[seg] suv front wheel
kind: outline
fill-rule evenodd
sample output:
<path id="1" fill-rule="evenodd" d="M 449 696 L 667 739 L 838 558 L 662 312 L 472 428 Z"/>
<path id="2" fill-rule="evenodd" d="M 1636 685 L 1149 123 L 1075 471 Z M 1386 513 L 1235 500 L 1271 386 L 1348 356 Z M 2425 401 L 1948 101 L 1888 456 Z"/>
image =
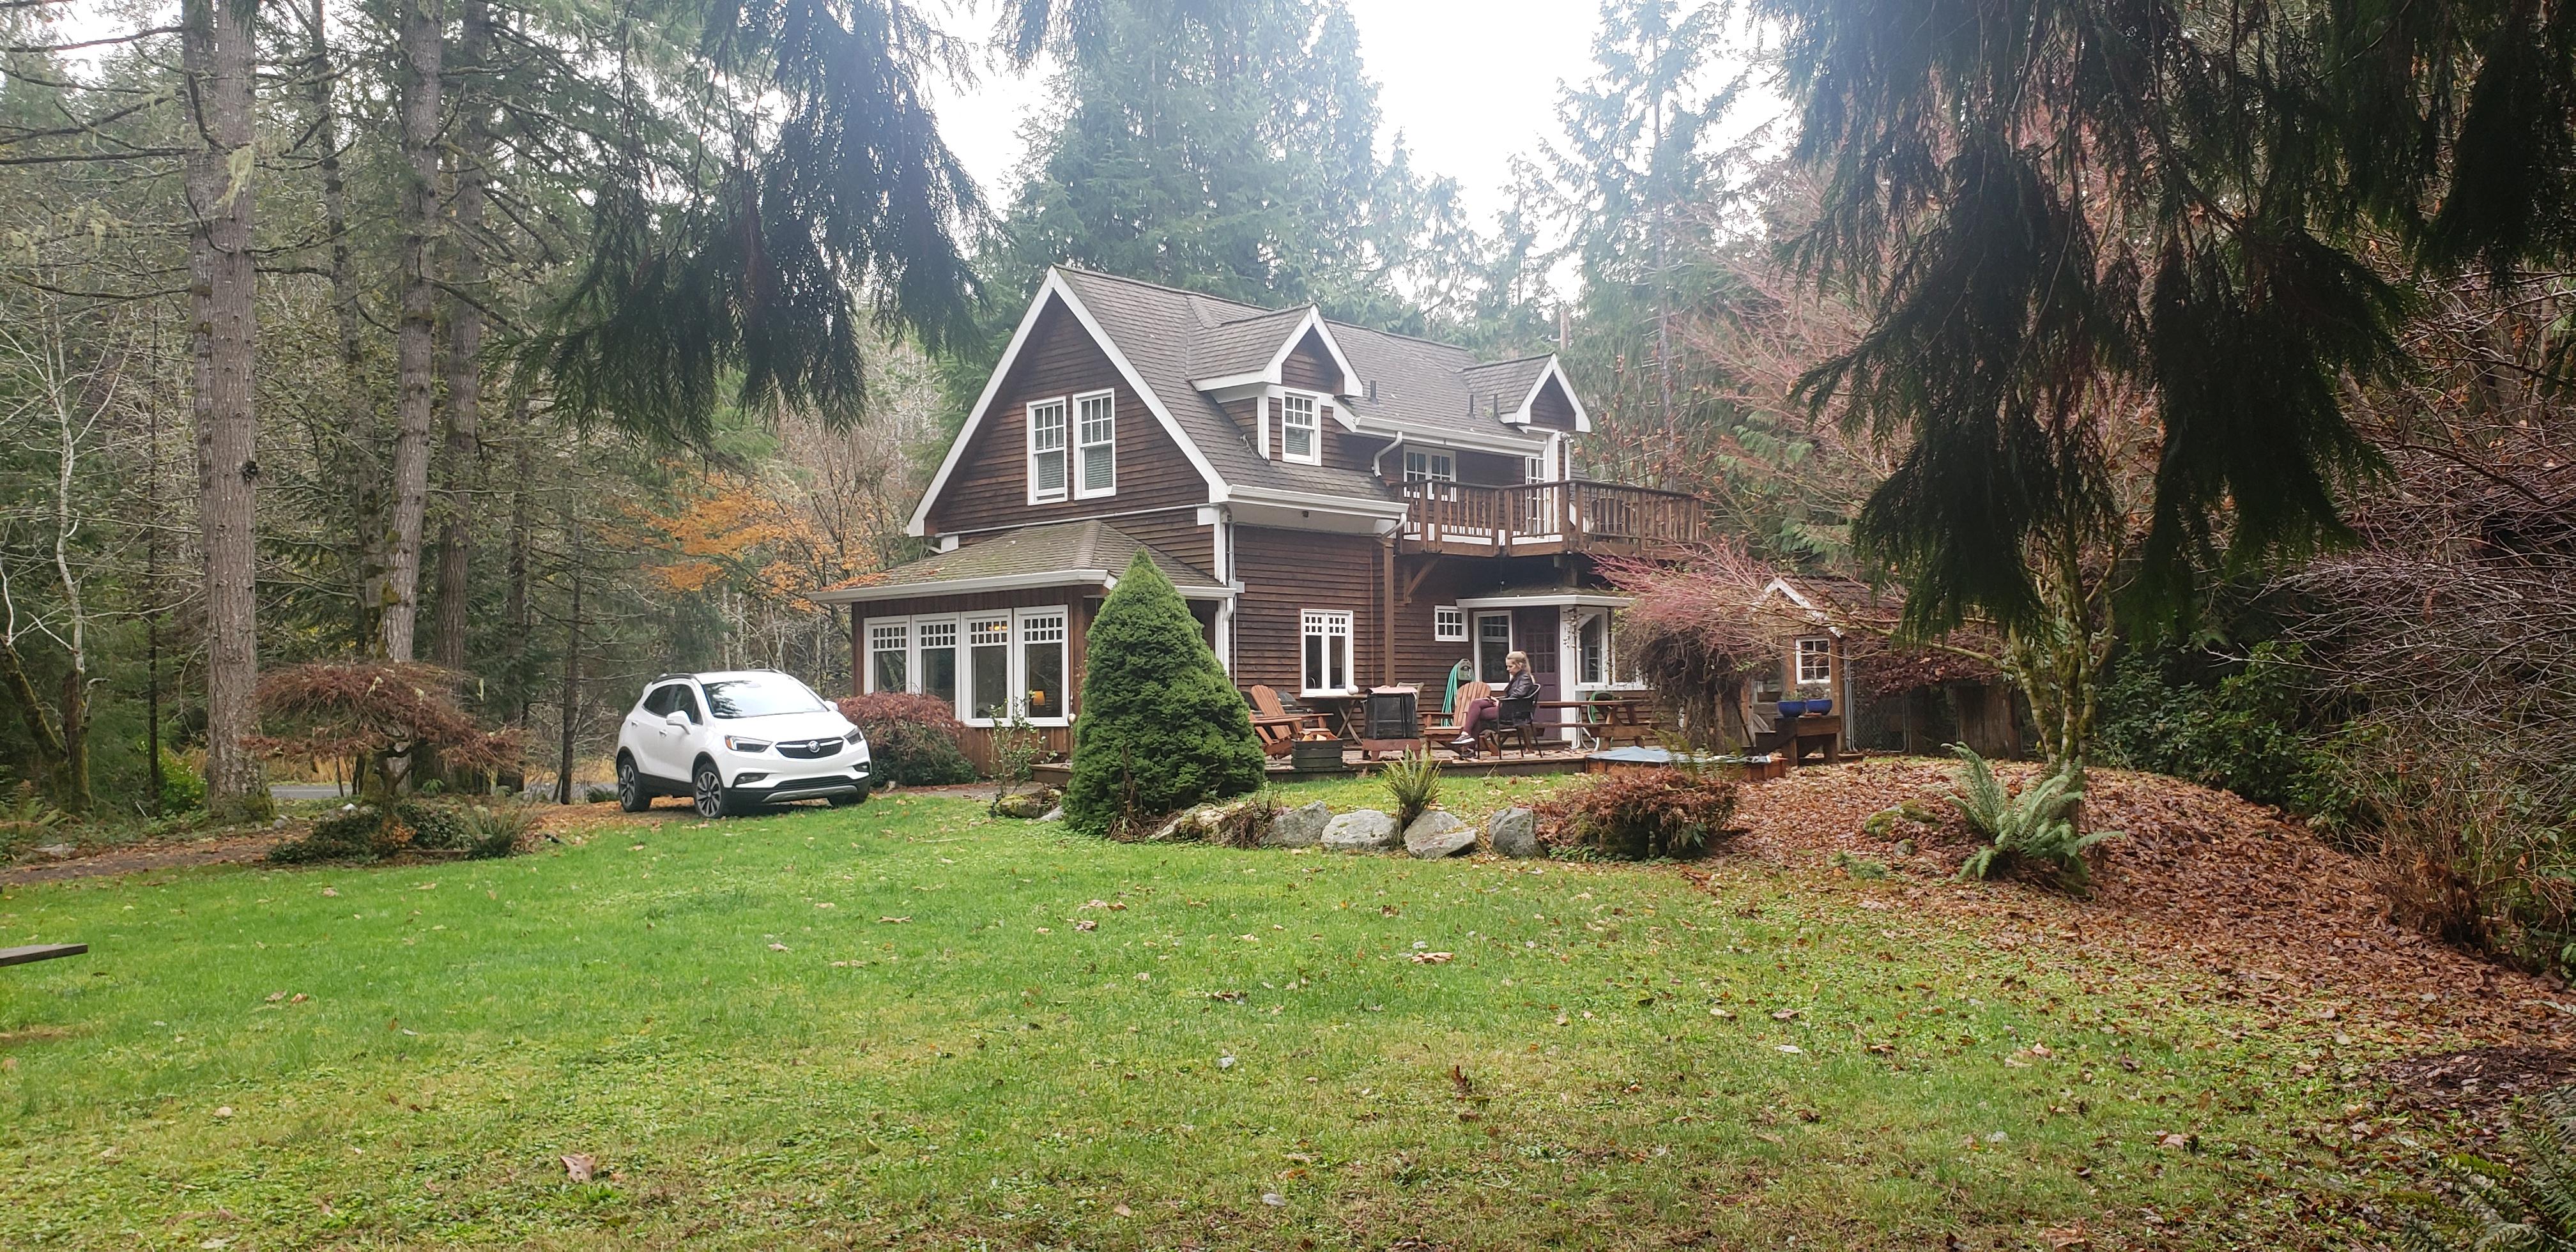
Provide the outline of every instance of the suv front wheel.
<path id="1" fill-rule="evenodd" d="M 713 819 L 728 816 L 733 809 L 727 799 L 721 776 L 716 766 L 711 760 L 701 759 L 694 768 L 692 783 L 692 797 L 695 810 L 701 818 Z"/>

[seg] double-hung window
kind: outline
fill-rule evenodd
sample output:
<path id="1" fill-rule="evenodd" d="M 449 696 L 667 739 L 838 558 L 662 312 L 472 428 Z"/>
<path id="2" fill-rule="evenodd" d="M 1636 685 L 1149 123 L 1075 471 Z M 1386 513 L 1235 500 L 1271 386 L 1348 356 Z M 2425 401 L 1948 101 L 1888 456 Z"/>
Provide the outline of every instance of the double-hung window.
<path id="1" fill-rule="evenodd" d="M 987 721 L 1009 718 L 1013 701 L 1011 677 L 1011 616 L 1004 614 L 993 616 L 970 616 L 964 620 L 968 656 L 966 714 L 970 720 Z"/>
<path id="2" fill-rule="evenodd" d="M 954 709 L 957 703 L 959 670 L 958 643 L 959 625 L 955 619 L 933 620 L 923 619 L 914 624 L 918 650 L 917 685 L 913 690 L 939 699 Z"/>
<path id="3" fill-rule="evenodd" d="M 1796 646 L 1796 681 L 1800 684 L 1826 684 L 1832 681 L 1832 657 L 1830 637 L 1807 637 L 1798 640 Z"/>
<path id="4" fill-rule="evenodd" d="M 1449 453 L 1436 453 L 1419 450 L 1407 450 L 1404 455 L 1404 481 L 1456 482 L 1455 458 Z"/>
<path id="5" fill-rule="evenodd" d="M 1289 461 L 1310 464 L 1321 464 L 1321 434 L 1317 401 L 1313 395 L 1287 394 L 1281 399 L 1281 446 L 1283 458 Z"/>
<path id="6" fill-rule="evenodd" d="M 1063 609 L 1023 610 L 1016 614 L 1020 656 L 1020 685 L 1024 716 L 1033 721 L 1064 717 L 1067 667 L 1067 618 Z"/>
<path id="7" fill-rule="evenodd" d="M 1103 391 L 1074 398 L 1077 437 L 1076 498 L 1085 498 L 1114 495 L 1116 487 L 1114 392 Z"/>
<path id="8" fill-rule="evenodd" d="M 890 621 L 871 621 L 868 626 L 871 667 L 869 690 L 887 692 L 910 691 L 910 643 L 911 627 L 908 619 L 895 619 Z"/>
<path id="9" fill-rule="evenodd" d="M 1068 404 L 1063 398 L 1031 404 L 1028 409 L 1028 497 L 1031 504 L 1063 501 L 1068 495 Z"/>
<path id="10" fill-rule="evenodd" d="M 1353 615 L 1348 612 L 1306 610 L 1302 614 L 1303 658 L 1301 683 L 1303 691 L 1310 694 L 1338 693 L 1351 689 Z"/>

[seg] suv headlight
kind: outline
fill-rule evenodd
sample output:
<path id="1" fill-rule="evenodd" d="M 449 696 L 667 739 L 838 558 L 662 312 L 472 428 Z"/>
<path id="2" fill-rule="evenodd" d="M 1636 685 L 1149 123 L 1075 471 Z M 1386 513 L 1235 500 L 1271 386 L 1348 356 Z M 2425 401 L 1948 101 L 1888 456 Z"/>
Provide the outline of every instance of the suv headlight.
<path id="1" fill-rule="evenodd" d="M 772 746 L 771 741 L 735 736 L 726 736 L 723 742 L 729 750 L 746 753 L 760 753 L 768 751 Z"/>
<path id="2" fill-rule="evenodd" d="M 851 745 L 861 745 L 864 741 L 864 733 L 862 729 L 854 728 L 844 736 L 845 742 Z"/>

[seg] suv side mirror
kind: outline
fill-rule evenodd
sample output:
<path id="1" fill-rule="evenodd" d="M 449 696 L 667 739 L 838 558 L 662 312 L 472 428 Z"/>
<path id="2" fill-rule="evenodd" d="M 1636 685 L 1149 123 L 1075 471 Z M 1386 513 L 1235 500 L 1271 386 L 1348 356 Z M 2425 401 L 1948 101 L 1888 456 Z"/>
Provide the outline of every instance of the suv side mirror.
<path id="1" fill-rule="evenodd" d="M 675 729 L 685 730 L 693 727 L 694 723 L 687 713 L 683 711 L 675 710 L 666 715 L 664 720 L 667 725 Z"/>

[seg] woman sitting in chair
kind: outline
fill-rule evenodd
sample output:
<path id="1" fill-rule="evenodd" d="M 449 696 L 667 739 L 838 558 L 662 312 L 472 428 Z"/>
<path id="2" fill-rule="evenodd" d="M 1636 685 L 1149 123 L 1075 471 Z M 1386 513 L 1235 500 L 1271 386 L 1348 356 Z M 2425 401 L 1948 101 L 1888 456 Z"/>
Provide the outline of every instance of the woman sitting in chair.
<path id="1" fill-rule="evenodd" d="M 1539 684 L 1531 673 L 1526 652 L 1515 650 L 1506 656 L 1507 683 L 1499 695 L 1473 701 L 1459 710 L 1460 734 L 1448 744 L 1463 758 L 1474 757 L 1479 736 L 1495 725 L 1528 721 L 1535 715 L 1535 703 L 1540 693 Z"/>

